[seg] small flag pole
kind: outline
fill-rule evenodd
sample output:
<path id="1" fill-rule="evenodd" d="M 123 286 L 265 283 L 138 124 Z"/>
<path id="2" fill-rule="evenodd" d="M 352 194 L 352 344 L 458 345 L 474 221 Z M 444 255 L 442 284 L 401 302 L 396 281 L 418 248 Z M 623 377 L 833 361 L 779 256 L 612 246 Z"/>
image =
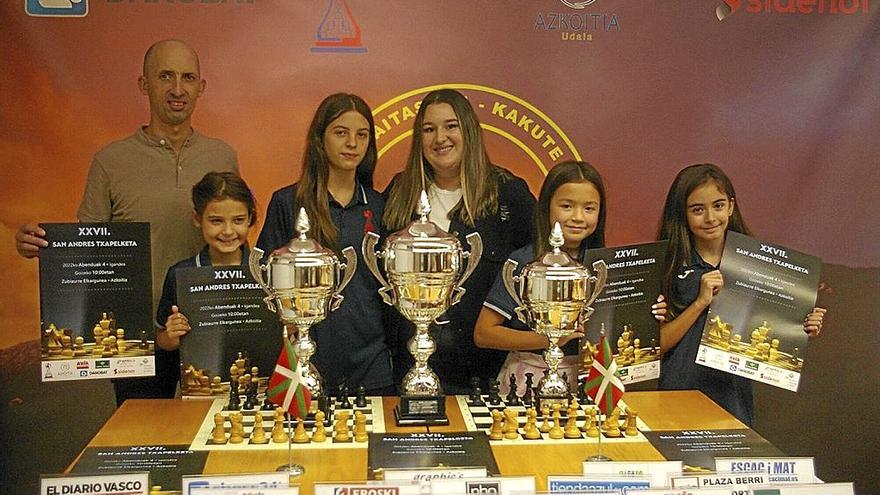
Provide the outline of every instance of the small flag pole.
<path id="1" fill-rule="evenodd" d="M 299 464 L 293 463 L 292 455 L 293 419 L 288 411 L 285 411 L 285 420 L 287 424 L 288 442 L 288 463 L 280 466 L 275 471 L 282 472 L 286 472 L 290 476 L 302 476 L 305 472 L 305 467 Z M 286 323 L 283 330 L 283 338 L 285 342 L 288 340 L 288 331 Z M 284 343 L 282 341 L 282 349 Z"/>
<path id="2" fill-rule="evenodd" d="M 598 410 L 596 415 L 596 419 L 598 432 L 598 448 L 597 453 L 589 456 L 586 460 L 588 462 L 608 462 L 613 460 L 611 458 L 602 454 L 602 441 L 603 433 L 601 425 L 602 411 L 600 404 L 601 400 L 604 400 L 604 394 L 601 396 L 596 396 L 594 402 Z M 605 341 L 605 328 L 603 322 L 600 332 L 600 336 L 599 353 L 603 353 L 607 344 Z M 610 390 L 605 390 L 604 393 L 612 393 Z M 604 415 L 607 422 L 608 412 Z M 598 355 L 595 359 L 599 359 Z M 611 359 L 614 359 L 612 355 Z"/>

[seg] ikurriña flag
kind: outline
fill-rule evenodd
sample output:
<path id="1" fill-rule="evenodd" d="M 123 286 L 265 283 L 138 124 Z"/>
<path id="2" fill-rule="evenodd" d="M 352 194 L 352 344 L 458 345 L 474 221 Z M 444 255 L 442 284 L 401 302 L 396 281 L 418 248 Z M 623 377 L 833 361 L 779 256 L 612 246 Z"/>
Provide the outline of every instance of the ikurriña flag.
<path id="1" fill-rule="evenodd" d="M 288 338 L 283 338 L 284 345 L 273 373 L 269 380 L 266 394 L 269 400 L 290 413 L 294 417 L 305 418 L 308 413 L 311 402 L 311 393 L 304 384 L 304 375 L 306 371 L 300 368 L 292 346 Z"/>
<path id="2" fill-rule="evenodd" d="M 617 366 L 612 354 L 610 346 L 603 333 L 600 338 L 598 355 L 594 359 L 585 385 L 585 389 L 588 395 L 599 408 L 602 413 L 607 415 L 612 412 L 614 408 L 624 393 L 625 389 L 623 384 L 618 376 L 616 376 Z"/>

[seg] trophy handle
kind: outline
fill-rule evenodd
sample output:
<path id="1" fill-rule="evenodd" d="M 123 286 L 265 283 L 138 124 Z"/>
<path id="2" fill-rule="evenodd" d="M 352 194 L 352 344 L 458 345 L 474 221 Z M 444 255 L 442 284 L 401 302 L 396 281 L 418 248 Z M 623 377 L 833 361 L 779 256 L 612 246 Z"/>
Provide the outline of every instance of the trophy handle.
<path id="1" fill-rule="evenodd" d="M 380 239 L 379 235 L 369 231 L 364 238 L 362 244 L 362 252 L 365 264 L 374 277 L 379 281 L 382 286 L 379 292 L 384 302 L 389 305 L 394 305 L 394 297 L 391 286 L 381 273 L 378 267 L 377 260 L 378 255 L 374 249 Z"/>
<path id="2" fill-rule="evenodd" d="M 264 254 L 264 251 L 256 247 L 251 249 L 248 260 L 249 269 L 252 275 L 257 282 L 267 295 L 264 299 L 264 301 L 269 309 L 273 312 L 277 312 L 274 302 L 272 299 L 272 292 L 263 277 L 263 273 L 266 269 L 266 266 L 259 264 Z"/>
<path id="3" fill-rule="evenodd" d="M 357 259 L 355 251 L 353 247 L 349 246 L 342 250 L 342 254 L 347 261 L 340 267 L 343 271 L 343 275 L 341 280 L 333 293 L 329 311 L 335 311 L 340 305 L 344 298 L 341 293 L 351 280 L 356 270 L 357 264 Z"/>
<path id="4" fill-rule="evenodd" d="M 607 267 L 604 260 L 597 260 L 592 265 L 596 275 L 589 278 L 594 284 L 593 292 L 588 299 L 585 306 L 590 307 L 601 292 L 605 287 L 607 276 Z M 589 313 L 592 313 L 592 308 L 590 308 Z"/>
<path id="5" fill-rule="evenodd" d="M 481 236 L 476 232 L 472 232 L 465 237 L 471 248 L 468 253 L 462 253 L 463 256 L 468 258 L 468 264 L 464 272 L 455 285 L 450 301 L 450 305 L 454 305 L 458 303 L 466 291 L 462 286 L 475 270 L 481 259 L 483 250 L 483 246 Z"/>
<path id="6" fill-rule="evenodd" d="M 521 278 L 514 274 L 519 263 L 509 258 L 502 267 L 501 277 L 507 291 L 516 305 L 514 309 L 516 315 L 521 322 L 528 324 L 528 315 L 523 302 L 515 287 L 515 283 Z"/>

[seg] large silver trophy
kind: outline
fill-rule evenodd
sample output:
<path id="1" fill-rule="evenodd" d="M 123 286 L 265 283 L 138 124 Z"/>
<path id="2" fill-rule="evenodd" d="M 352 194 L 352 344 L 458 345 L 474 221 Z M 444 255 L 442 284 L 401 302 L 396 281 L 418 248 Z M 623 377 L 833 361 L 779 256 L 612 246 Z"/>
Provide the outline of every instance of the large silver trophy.
<path id="1" fill-rule="evenodd" d="M 408 348 L 416 362 L 403 379 L 400 405 L 394 412 L 399 425 L 429 425 L 448 424 L 441 384 L 437 375 L 428 365 L 428 360 L 435 350 L 435 343 L 429 332 L 429 324 L 459 301 L 466 290 L 462 286 L 476 267 L 482 255 L 482 242 L 478 233 L 471 233 L 466 238 L 471 247 L 470 252 L 464 251 L 458 238 L 444 231 L 428 219 L 431 208 L 426 194 L 423 190 L 417 212 L 420 218 L 387 238 L 381 251 L 375 251 L 380 236 L 370 232 L 363 240 L 363 255 L 368 268 L 383 286 L 379 291 L 385 303 L 396 307 L 402 315 L 415 324 L 415 333 L 408 343 Z M 381 257 L 388 280 L 383 276 L 377 264 Z M 467 267 L 462 266 L 467 258 Z"/>
<path id="2" fill-rule="evenodd" d="M 607 275 L 607 266 L 602 259 L 593 263 L 594 276 L 586 267 L 572 259 L 561 248 L 564 242 L 560 225 L 556 222 L 549 239 L 552 250 L 523 268 L 519 275 L 514 275 L 518 263 L 512 260 L 507 261 L 502 270 L 502 277 L 506 288 L 517 305 L 515 311 L 519 319 L 525 323 L 534 331 L 548 338 L 549 344 L 543 355 L 549 371 L 538 383 L 538 393 L 539 405 L 558 403 L 564 408 L 571 393 L 568 385 L 558 372 L 558 367 L 564 355 L 557 342 L 570 334 L 587 321 L 593 310 L 590 306 L 605 286 Z"/>
<path id="3" fill-rule="evenodd" d="M 345 262 L 340 262 L 334 252 L 323 247 L 314 240 L 307 237 L 310 225 L 305 209 L 301 207 L 296 222 L 297 235 L 286 245 L 272 252 L 264 265 L 259 264 L 265 252 L 257 248 L 252 249 L 249 259 L 250 271 L 267 295 L 264 300 L 270 310 L 276 312 L 285 326 L 285 336 L 290 324 L 296 326 L 296 339 L 293 345 L 299 368 L 305 370 L 305 385 L 317 400 L 324 395 L 319 372 L 310 365 L 310 358 L 316 351 L 316 344 L 308 335 L 311 326 L 324 320 L 329 312 L 338 308 L 343 299 L 341 292 L 350 281 L 356 269 L 357 261 L 355 249 L 349 246 L 342 250 Z"/>

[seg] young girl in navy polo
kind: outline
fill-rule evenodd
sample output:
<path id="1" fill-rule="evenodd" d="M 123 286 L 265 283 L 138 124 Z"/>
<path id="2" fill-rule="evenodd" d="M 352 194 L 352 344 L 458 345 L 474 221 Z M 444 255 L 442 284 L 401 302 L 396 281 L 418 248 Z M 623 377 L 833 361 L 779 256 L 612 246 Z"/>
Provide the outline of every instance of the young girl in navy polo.
<path id="1" fill-rule="evenodd" d="M 573 260 L 583 261 L 586 249 L 604 247 L 606 208 L 605 190 L 602 178 L 594 167 L 585 162 L 568 161 L 557 164 L 550 170 L 543 183 L 535 212 L 536 242 L 513 252 L 509 257 L 518 263 L 517 271 L 550 250 L 549 237 L 553 223 L 558 222 L 562 228 L 564 240 L 563 248 Z M 504 286 L 502 278 L 499 274 L 486 299 L 475 326 L 474 341 L 480 347 L 511 351 L 498 375 L 502 394 L 508 393 L 510 374 L 516 375 L 518 384 L 523 384 L 527 371 L 535 374 L 535 383 L 547 367 L 540 353 L 548 346 L 548 339 L 532 331 L 516 317 L 514 310 L 516 305 Z M 582 331 L 576 331 L 558 342 L 566 355 L 559 367 L 560 374 L 566 373 L 572 390 L 575 390 L 578 373 L 578 339 L 584 336 Z M 665 313 L 665 304 L 661 300 L 652 310 L 659 320 Z"/>
<path id="2" fill-rule="evenodd" d="M 177 292 L 176 271 L 180 268 L 204 266 L 241 266 L 243 270 L 247 270 L 249 251 L 247 247 L 247 238 L 250 227 L 256 223 L 256 204 L 253 194 L 243 179 L 233 172 L 209 172 L 192 189 L 193 221 L 201 230 L 206 245 L 196 256 L 182 260 L 171 267 L 166 275 L 162 293 L 157 309 L 156 321 L 159 326 L 156 337 L 157 348 L 156 359 L 156 381 L 160 397 L 174 398 L 177 384 L 180 378 L 180 362 L 179 351 L 180 341 L 191 329 L 188 319 L 177 307 Z"/>
<path id="3" fill-rule="evenodd" d="M 754 408 L 751 381 L 744 378 L 696 364 L 695 360 L 708 310 L 713 298 L 725 285 L 719 269 L 727 230 L 749 235 L 749 231 L 736 204 L 736 196 L 732 183 L 720 168 L 711 164 L 696 164 L 688 167 L 679 172 L 668 192 L 658 237 L 669 241 L 666 264 L 667 270 L 661 283 L 661 292 L 667 295 L 670 304 L 668 320 L 661 328 L 661 349 L 663 353 L 659 389 L 698 389 L 747 425 L 751 425 L 754 418 Z M 825 309 L 815 308 L 804 320 L 804 331 L 811 336 L 818 335 L 821 330 Z"/>
<path id="4" fill-rule="evenodd" d="M 384 209 L 384 200 L 372 187 L 377 155 L 374 124 L 371 111 L 366 102 L 356 95 L 339 93 L 329 96 L 322 101 L 315 113 L 307 134 L 300 179 L 297 183 L 280 189 L 273 193 L 257 244 L 263 251 L 270 252 L 285 245 L 296 235 L 295 221 L 299 207 L 304 207 L 309 216 L 311 227 L 308 236 L 327 248 L 340 251 L 347 246 L 353 246 L 358 254 L 358 267 L 352 279 L 343 291 L 344 299 L 339 309 L 328 314 L 326 319 L 312 328 L 311 333 L 317 345 L 317 350 L 311 361 L 321 374 L 325 388 L 331 396 L 343 382 L 353 391 L 362 384 L 368 395 L 393 395 L 396 390 L 392 382 L 391 360 L 382 321 L 383 309 L 378 293 L 379 284 L 366 268 L 361 252 L 362 239 L 367 232 L 378 232 Z"/>

